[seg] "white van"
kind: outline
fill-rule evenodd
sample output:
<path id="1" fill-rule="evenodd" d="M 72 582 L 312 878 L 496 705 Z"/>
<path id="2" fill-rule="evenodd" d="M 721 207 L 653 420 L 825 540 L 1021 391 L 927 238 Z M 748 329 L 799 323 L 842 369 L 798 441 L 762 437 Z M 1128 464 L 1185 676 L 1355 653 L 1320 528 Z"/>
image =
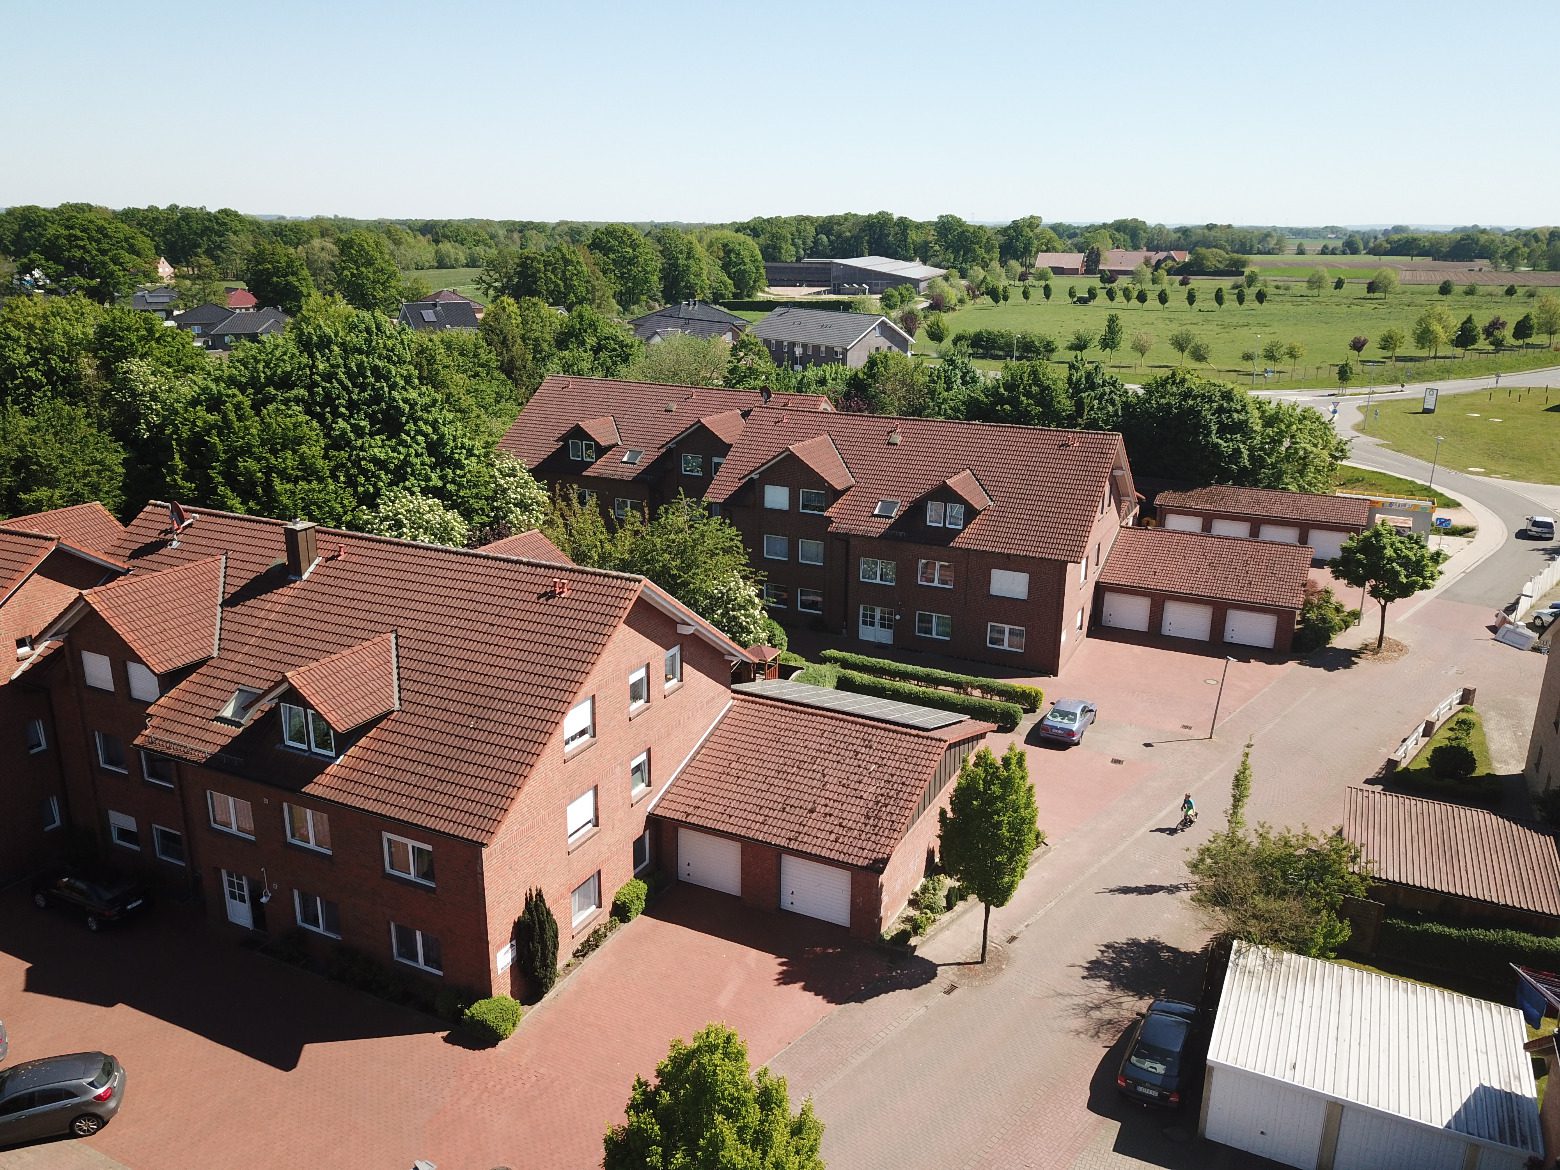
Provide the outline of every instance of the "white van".
<path id="1" fill-rule="evenodd" d="M 1539 515 L 1526 517 L 1526 527 L 1523 534 L 1529 538 L 1548 541 L 1554 539 L 1556 522 L 1554 517 Z"/>

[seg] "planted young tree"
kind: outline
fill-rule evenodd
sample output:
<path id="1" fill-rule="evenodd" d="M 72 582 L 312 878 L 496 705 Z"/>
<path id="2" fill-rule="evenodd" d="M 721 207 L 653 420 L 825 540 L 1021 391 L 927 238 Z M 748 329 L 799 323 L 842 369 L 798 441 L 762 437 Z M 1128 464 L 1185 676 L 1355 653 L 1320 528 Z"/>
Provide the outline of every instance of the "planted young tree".
<path id="1" fill-rule="evenodd" d="M 1319 295 L 1325 291 L 1329 275 L 1327 267 L 1318 265 L 1307 277 L 1306 285 L 1309 290 Z"/>
<path id="2" fill-rule="evenodd" d="M 1274 339 L 1263 344 L 1261 355 L 1267 367 L 1274 368 L 1278 367 L 1285 358 L 1287 350 L 1286 344 L 1280 340 Z"/>
<path id="3" fill-rule="evenodd" d="M 539 996 L 545 995 L 556 981 L 559 934 L 557 923 L 540 890 L 533 888 L 527 893 L 522 914 L 516 924 L 518 951 L 517 958 L 522 971 L 534 985 Z"/>
<path id="4" fill-rule="evenodd" d="M 1236 289 L 1235 297 L 1238 306 L 1244 306 L 1247 299 L 1246 287 L 1242 286 Z"/>
<path id="5" fill-rule="evenodd" d="M 1047 302 L 1053 297 L 1053 285 L 1047 280 L 1042 286 L 1042 293 L 1043 297 Z"/>
<path id="6" fill-rule="evenodd" d="M 1135 295 L 1136 303 L 1141 306 L 1146 304 L 1148 300 L 1148 292 L 1146 288 L 1138 288 Z"/>
<path id="7" fill-rule="evenodd" d="M 1186 356 L 1192 361 L 1199 364 L 1209 364 L 1211 360 L 1211 349 L 1208 343 L 1200 339 L 1196 339 L 1187 347 Z"/>
<path id="8" fill-rule="evenodd" d="M 1214 297 L 1215 303 L 1217 307 L 1222 308 L 1226 299 L 1225 292 L 1223 286 L 1217 286 L 1215 290 Z"/>
<path id="9" fill-rule="evenodd" d="M 1347 386 L 1354 378 L 1355 374 L 1355 370 L 1352 362 L 1346 360 L 1339 364 L 1336 371 L 1336 376 L 1340 386 Z"/>
<path id="10" fill-rule="evenodd" d="M 1196 335 L 1188 328 L 1182 328 L 1173 332 L 1168 339 L 1170 345 L 1178 355 L 1185 356 L 1190 347 L 1196 342 Z"/>
<path id="11" fill-rule="evenodd" d="M 1161 287 L 1157 294 L 1157 300 L 1163 309 L 1167 305 L 1169 297 L 1168 291 L 1165 288 Z"/>
<path id="12" fill-rule="evenodd" d="M 935 344 L 941 344 L 947 338 L 947 327 L 945 315 L 938 313 L 933 313 L 926 319 L 925 328 L 927 338 Z"/>
<path id="13" fill-rule="evenodd" d="M 1254 294 L 1255 299 L 1258 305 L 1263 305 L 1269 297 L 1266 288 L 1258 288 Z"/>
<path id="14" fill-rule="evenodd" d="M 1376 270 L 1371 281 L 1374 286 L 1375 293 L 1385 297 L 1397 291 L 1399 287 L 1399 278 L 1396 270 L 1389 267 L 1383 267 Z"/>
<path id="15" fill-rule="evenodd" d="M 1454 285 L 1453 281 L 1449 279 L 1445 279 L 1438 285 L 1437 292 L 1439 296 L 1451 296 L 1454 290 Z"/>
<path id="16" fill-rule="evenodd" d="M 1030 857 L 1045 838 L 1039 829 L 1034 790 L 1027 773 L 1027 756 L 1015 743 L 998 760 L 988 748 L 982 748 L 964 761 L 947 809 L 939 813 L 941 863 L 947 872 L 982 903 L 984 909 L 980 962 L 987 961 L 990 909 L 1007 905 L 1026 873 Z"/>
<path id="17" fill-rule="evenodd" d="M 1345 285 L 1345 281 L 1342 276 L 1338 276 L 1333 283 L 1333 291 L 1340 291 L 1344 289 Z"/>
<path id="18" fill-rule="evenodd" d="M 1027 302 L 1031 300 L 1032 291 L 1030 283 L 1026 281 L 1021 288 L 1021 294 L 1024 301 Z"/>
<path id="19" fill-rule="evenodd" d="M 1291 376 L 1294 376 L 1298 362 L 1302 359 L 1306 351 L 1303 343 L 1295 342 L 1289 342 L 1284 345 L 1284 356 L 1291 364 Z"/>
<path id="20" fill-rule="evenodd" d="M 1406 343 L 1407 339 L 1402 330 L 1392 327 L 1383 331 L 1377 340 L 1377 345 L 1380 350 L 1389 354 L 1391 360 L 1395 363 L 1398 352 Z"/>
<path id="21" fill-rule="evenodd" d="M 1156 339 L 1150 334 L 1145 332 L 1139 332 L 1134 334 L 1130 344 L 1132 349 L 1138 355 L 1140 368 L 1149 353 L 1156 343 Z"/>
<path id="22" fill-rule="evenodd" d="M 1508 297 L 1515 297 L 1517 294 L 1517 288 L 1515 284 L 1509 284 L 1504 291 L 1504 295 Z"/>
<path id="23" fill-rule="evenodd" d="M 1423 540 L 1414 534 L 1401 532 L 1389 525 L 1379 524 L 1346 539 L 1338 556 L 1328 562 L 1328 566 L 1339 579 L 1356 588 L 1362 589 L 1379 605 L 1380 623 L 1376 648 L 1379 652 L 1384 644 L 1387 607 L 1391 602 L 1407 598 L 1433 585 L 1440 575 L 1444 555 L 1431 550 Z"/>
<path id="24" fill-rule="evenodd" d="M 1093 347 L 1095 340 L 1094 334 L 1090 330 L 1080 328 L 1074 331 L 1066 344 L 1066 348 L 1070 351 L 1081 355 Z"/>
<path id="25" fill-rule="evenodd" d="M 1451 340 L 1453 345 L 1463 351 L 1463 356 L 1466 357 L 1467 351 L 1478 344 L 1481 335 L 1470 313 L 1459 325 Z"/>
<path id="26" fill-rule="evenodd" d="M 1475 297 L 1480 294 L 1480 289 L 1477 282 L 1470 281 L 1463 286 L 1462 292 L 1464 296 Z"/>
<path id="27" fill-rule="evenodd" d="M 1560 299 L 1552 294 L 1545 293 L 1537 298 L 1532 313 L 1536 330 L 1545 335 L 1549 346 L 1553 348 L 1555 335 L 1560 332 Z"/>
<path id="28" fill-rule="evenodd" d="M 1226 813 L 1227 830 L 1234 834 L 1243 834 L 1246 826 L 1245 810 L 1250 798 L 1252 785 L 1252 770 L 1250 764 L 1250 758 L 1253 745 L 1252 740 L 1248 739 L 1244 747 L 1241 761 L 1231 780 L 1230 803 Z"/>
<path id="29" fill-rule="evenodd" d="M 1369 345 L 1370 340 L 1367 336 L 1361 335 L 1355 335 L 1348 343 L 1348 347 L 1357 355 L 1362 354 L 1364 349 Z"/>
<path id="30" fill-rule="evenodd" d="M 1106 326 L 1098 341 L 1099 348 L 1113 359 L 1116 352 L 1122 345 L 1124 338 L 1120 315 L 1112 312 L 1107 317 Z"/>
<path id="31" fill-rule="evenodd" d="M 1482 328 L 1481 332 L 1485 341 L 1498 353 L 1506 345 L 1508 324 L 1504 319 L 1497 315 L 1489 320 Z"/>
<path id="32" fill-rule="evenodd" d="M 1433 357 L 1437 357 L 1440 348 L 1448 342 L 1455 328 L 1450 314 L 1441 305 L 1433 305 L 1416 320 L 1413 332 L 1413 339 L 1416 346 L 1427 352 Z"/>
<path id="33" fill-rule="evenodd" d="M 731 1028 L 712 1023 L 694 1035 L 691 1044 L 675 1038 L 665 1059 L 657 1065 L 654 1084 L 636 1076 L 623 1123 L 609 1128 L 604 1141 L 604 1170 L 693 1170 L 704 1167 L 763 1167 L 778 1170 L 825 1170 L 820 1151 L 823 1126 L 814 1115 L 810 1098 L 792 1115 L 786 1081 L 765 1068 L 752 1072 L 745 1044 Z"/>
<path id="34" fill-rule="evenodd" d="M 1194 307 L 1197 299 L 1197 291 L 1195 287 L 1188 286 L 1186 292 L 1186 302 L 1189 307 Z"/>

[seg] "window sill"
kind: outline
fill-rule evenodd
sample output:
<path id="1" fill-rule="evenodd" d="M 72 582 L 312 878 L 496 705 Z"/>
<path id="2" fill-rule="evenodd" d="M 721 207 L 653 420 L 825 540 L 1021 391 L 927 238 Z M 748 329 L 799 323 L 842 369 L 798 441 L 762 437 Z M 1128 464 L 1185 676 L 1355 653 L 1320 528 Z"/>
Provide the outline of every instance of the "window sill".
<path id="1" fill-rule="evenodd" d="M 256 838 L 251 834 L 247 834 L 213 824 L 208 825 L 214 831 L 223 835 L 250 842 L 254 842 Z"/>
<path id="2" fill-rule="evenodd" d="M 635 705 L 631 705 L 628 710 L 627 715 L 628 720 L 632 721 L 644 714 L 648 711 L 650 704 L 648 699 Z"/>
<path id="3" fill-rule="evenodd" d="M 313 936 L 339 941 L 343 936 L 338 933 L 334 933 L 299 923 L 297 928 Z M 397 961 L 409 966 L 416 966 L 421 970 L 432 970 L 397 959 Z M 442 975 L 442 971 L 437 973 Z"/>
<path id="4" fill-rule="evenodd" d="M 174 790 L 176 786 L 174 782 L 157 780 L 150 777 L 143 777 L 146 783 L 151 786 L 161 788 L 167 790 Z"/>
<path id="5" fill-rule="evenodd" d="M 330 849 L 323 848 L 289 838 L 284 838 L 285 845 L 289 847 L 311 855 L 322 857 L 332 857 L 334 852 Z"/>
<path id="6" fill-rule="evenodd" d="M 665 683 L 663 689 L 663 697 L 671 695 L 681 689 L 683 685 L 683 680 L 679 679 L 674 681 Z"/>
<path id="7" fill-rule="evenodd" d="M 394 871 L 384 870 L 384 876 L 395 882 L 406 886 L 431 892 L 436 890 L 436 882 L 432 882 Z"/>
<path id="8" fill-rule="evenodd" d="M 631 792 L 631 807 L 638 804 L 640 800 L 644 799 L 653 789 L 653 785 L 647 785 L 639 789 Z"/>
<path id="9" fill-rule="evenodd" d="M 593 736 L 588 739 L 569 746 L 565 747 L 563 757 L 566 762 L 583 754 L 595 745 L 597 737 Z"/>
<path id="10" fill-rule="evenodd" d="M 157 859 L 167 864 L 178 866 L 182 868 L 187 866 L 187 862 L 159 855 Z"/>
<path id="11" fill-rule="evenodd" d="M 567 853 L 572 854 L 600 834 L 600 826 L 598 822 L 567 842 Z"/>
<path id="12" fill-rule="evenodd" d="M 40 745 L 40 746 L 29 748 L 28 755 L 34 755 L 41 754 L 47 750 L 47 745 Z"/>
<path id="13" fill-rule="evenodd" d="M 599 917 L 603 914 L 605 907 L 598 906 L 579 919 L 572 920 L 571 929 L 576 937 L 585 929 L 592 926 Z"/>
<path id="14" fill-rule="evenodd" d="M 105 771 L 121 775 L 129 775 L 128 767 L 120 768 L 105 764 L 100 763 L 100 768 Z"/>
<path id="15" fill-rule="evenodd" d="M 427 974 L 433 975 L 442 978 L 443 974 L 442 970 L 433 968 L 395 956 L 395 961 L 400 964 Z M 339 937 L 337 936 L 324 936 L 327 937 Z"/>
<path id="16" fill-rule="evenodd" d="M 917 583 L 921 586 L 931 588 L 951 590 L 955 587 L 952 583 L 946 584 L 922 581 Z"/>

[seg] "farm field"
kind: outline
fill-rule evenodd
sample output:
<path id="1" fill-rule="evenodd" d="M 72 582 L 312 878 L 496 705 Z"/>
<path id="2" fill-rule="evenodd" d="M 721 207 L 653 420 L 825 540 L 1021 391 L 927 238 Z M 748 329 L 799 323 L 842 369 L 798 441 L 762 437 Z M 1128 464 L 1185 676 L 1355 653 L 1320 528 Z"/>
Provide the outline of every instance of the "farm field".
<path id="1" fill-rule="evenodd" d="M 1347 342 L 1358 334 L 1371 340 L 1351 388 L 1530 369 L 1560 363 L 1560 353 L 1550 351 L 1539 336 L 1524 349 L 1509 349 L 1497 355 L 1481 343 L 1466 356 L 1447 346 L 1437 359 L 1409 347 L 1399 352 L 1396 364 L 1377 352 L 1377 341 L 1384 330 L 1395 326 L 1411 339 L 1414 322 L 1432 304 L 1440 303 L 1456 321 L 1471 313 L 1479 326 L 1498 314 L 1511 325 L 1534 305 L 1522 292 L 1508 298 L 1498 289 L 1440 297 L 1433 286 L 1407 286 L 1387 297 L 1366 296 L 1362 284 L 1312 294 L 1302 283 L 1274 282 L 1264 306 L 1249 295 L 1245 306 L 1237 306 L 1227 279 L 1197 278 L 1192 283 L 1199 296 L 1195 308 L 1186 305 L 1186 289 L 1169 284 L 1170 301 L 1163 309 L 1151 295 L 1147 305 L 1110 303 L 1101 295 L 1090 305 L 1069 304 L 1068 287 L 1084 292 L 1092 281 L 1086 277 L 1053 278 L 1053 300 L 1045 302 L 1036 287 L 1031 302 L 1014 297 L 1000 306 L 985 300 L 947 315 L 950 336 L 973 329 L 1029 330 L 1051 335 L 1063 346 L 1076 330 L 1085 329 L 1099 336 L 1111 312 L 1120 313 L 1125 344 L 1107 364 L 1128 379 L 1148 377 L 1186 363 L 1168 345 L 1171 334 L 1186 327 L 1211 348 L 1208 375 L 1245 384 L 1261 383 L 1270 388 L 1336 387 L 1336 365 L 1352 355 Z M 1264 380 L 1260 359 L 1255 370 L 1240 355 L 1274 340 L 1299 343 L 1305 352 L 1293 369 L 1286 364 Z M 1148 333 L 1155 341 L 1141 367 L 1128 345 L 1137 333 Z M 917 352 L 936 353 L 923 328 L 917 338 Z M 1220 309 L 1213 299 L 1218 286 L 1226 286 L 1226 304 Z M 1095 348 L 1087 355 L 1097 360 L 1105 356 Z M 1056 361 L 1071 356 L 1059 350 Z"/>
<path id="2" fill-rule="evenodd" d="M 1365 432 L 1394 448 L 1426 460 L 1436 458 L 1436 437 L 1441 437 L 1439 464 L 1459 471 L 1529 482 L 1550 483 L 1560 481 L 1560 383 L 1553 387 L 1506 387 L 1440 396 L 1436 413 L 1429 415 L 1422 413 L 1420 400 L 1393 399 L 1381 402 L 1380 417 L 1370 422 Z"/>
<path id="3" fill-rule="evenodd" d="M 451 289 L 486 305 L 488 297 L 475 284 L 482 272 L 482 268 L 454 268 L 450 269 L 413 269 L 400 271 L 402 278 L 421 281 L 432 291 Z"/>

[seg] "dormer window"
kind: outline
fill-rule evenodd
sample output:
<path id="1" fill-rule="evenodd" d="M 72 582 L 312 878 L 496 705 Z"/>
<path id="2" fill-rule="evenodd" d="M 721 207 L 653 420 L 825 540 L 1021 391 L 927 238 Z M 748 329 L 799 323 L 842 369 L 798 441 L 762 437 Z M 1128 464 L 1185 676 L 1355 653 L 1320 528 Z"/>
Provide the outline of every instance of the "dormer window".
<path id="1" fill-rule="evenodd" d="M 900 506 L 900 500 L 883 499 L 878 501 L 874 509 L 873 516 L 880 518 L 887 518 L 891 519 L 897 516 Z"/>
<path id="2" fill-rule="evenodd" d="M 596 445 L 592 440 L 569 440 L 569 454 L 572 461 L 593 462 L 597 458 Z"/>
<path id="3" fill-rule="evenodd" d="M 945 526 L 950 529 L 963 529 L 965 522 L 965 504 L 951 502 L 946 505 L 945 516 Z"/>
<path id="4" fill-rule="evenodd" d="M 252 705 L 260 698 L 262 692 L 253 688 L 239 687 L 234 694 L 218 713 L 218 718 L 226 722 L 240 724 L 247 722 Z"/>
<path id="5" fill-rule="evenodd" d="M 281 709 L 283 742 L 288 747 L 334 758 L 337 754 L 334 742 L 334 733 L 328 722 L 312 708 L 283 703 Z"/>
<path id="6" fill-rule="evenodd" d="M 635 465 L 639 464 L 643 455 L 643 450 L 639 449 L 628 449 L 624 454 L 621 461 L 626 464 Z"/>

